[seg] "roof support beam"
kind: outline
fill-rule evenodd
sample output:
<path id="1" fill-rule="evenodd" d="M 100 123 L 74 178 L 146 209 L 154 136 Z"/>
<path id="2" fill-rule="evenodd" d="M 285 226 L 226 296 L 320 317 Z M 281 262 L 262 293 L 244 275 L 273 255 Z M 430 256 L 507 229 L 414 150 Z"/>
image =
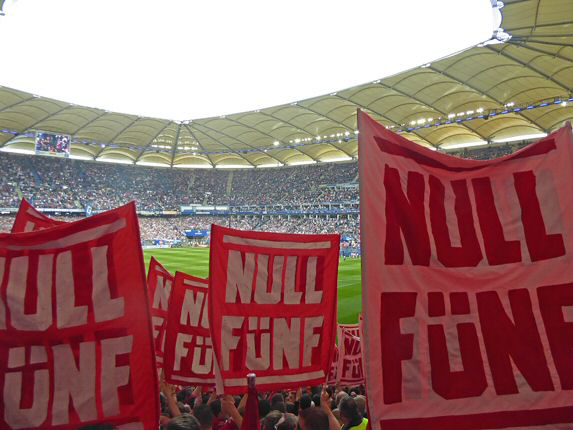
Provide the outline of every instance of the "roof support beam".
<path id="1" fill-rule="evenodd" d="M 351 100 L 351 99 L 341 96 L 337 94 L 337 97 L 339 97 L 352 103 L 358 107 L 362 108 L 365 110 L 372 112 L 390 122 L 396 126 L 400 128 L 402 124 L 400 124 L 383 114 L 372 109 L 368 107 Z M 414 134 L 424 141 L 431 145 L 431 146 L 435 146 L 430 142 L 428 141 L 422 136 L 417 132 L 413 130 L 410 133 Z"/>
<path id="2" fill-rule="evenodd" d="M 190 127 L 186 124 L 185 123 L 185 127 L 191 135 L 199 147 L 204 153 L 204 155 L 209 163 L 211 164 L 211 166 L 215 167 L 215 165 L 213 161 L 206 152 L 207 152 L 204 146 L 196 136 L 195 134 Z"/>
<path id="3" fill-rule="evenodd" d="M 51 118 L 56 115 L 62 112 L 70 107 L 71 106 L 67 105 L 62 108 L 44 117 L 43 117 L 39 120 L 28 126 L 23 131 L 18 133 L 13 138 L 1 145 L 1 147 L 3 147 L 8 143 L 15 139 L 17 137 L 27 132 L 32 130 L 39 124 L 46 120 Z"/>
<path id="4" fill-rule="evenodd" d="M 160 129 L 142 148 L 135 160 L 135 162 L 138 162 L 146 151 L 150 146 L 153 142 L 156 139 L 173 123 L 172 121 L 168 121 L 165 125 L 165 126 Z"/>
<path id="5" fill-rule="evenodd" d="M 23 104 L 29 101 L 34 99 L 36 97 L 30 96 L 32 97 L 27 98 L 6 106 L 0 109 L 0 113 L 17 106 L 21 104 Z"/>
<path id="6" fill-rule="evenodd" d="M 540 53 L 540 54 L 559 59 L 567 62 L 572 63 L 571 59 L 563 56 L 558 53 L 549 52 L 542 49 L 530 46 L 527 43 L 523 42 L 516 41 L 512 39 L 511 39 L 506 43 L 516 46 L 535 52 Z"/>
<path id="7" fill-rule="evenodd" d="M 102 144 L 106 146 L 102 146 L 100 150 L 98 151 L 94 157 L 94 160 L 98 158 L 100 155 L 105 149 L 107 145 L 111 144 L 124 132 L 136 122 L 142 118 L 140 117 L 136 117 L 136 118 L 114 135 L 111 139 L 107 144 Z"/>
<path id="8" fill-rule="evenodd" d="M 267 133 L 261 131 L 253 127 L 230 118 L 224 118 L 226 119 L 237 124 L 253 130 L 263 135 L 264 136 L 268 137 L 274 141 L 280 141 L 280 140 Z M 278 162 L 282 164 L 285 164 L 281 160 L 276 157 L 273 156 L 267 152 L 263 150 L 269 157 L 274 159 Z M 304 152 L 296 148 L 291 148 L 296 150 L 302 154 L 309 157 L 310 158 L 314 161 L 318 161 L 311 156 Z M 235 139 L 238 140 L 240 139 Z"/>
<path id="9" fill-rule="evenodd" d="M 229 146 L 218 140 L 213 138 L 209 134 L 198 129 L 197 128 L 196 126 L 199 125 L 206 128 L 210 130 L 214 130 L 210 128 L 206 126 L 196 123 L 193 122 L 189 124 L 189 128 L 193 128 L 197 131 L 201 132 L 212 138 L 221 145 L 228 149 L 230 153 L 232 153 L 238 156 L 243 159 L 250 165 L 254 167 L 254 164 L 248 160 L 245 156 L 229 147 Z M 221 133 L 215 130 L 214 131 L 218 133 Z"/>
<path id="10" fill-rule="evenodd" d="M 170 166 L 173 167 L 175 157 L 178 146 L 178 142 L 181 129 L 181 124 L 178 124 L 175 139 L 173 145 L 172 151 L 171 158 Z"/>
<path id="11" fill-rule="evenodd" d="M 500 107 L 504 106 L 504 102 L 472 85 L 466 82 L 461 81 L 457 79 L 447 72 L 436 69 L 431 65 L 428 67 L 435 72 L 440 74 L 448 78 L 462 86 L 469 88 L 476 92 L 478 95 L 482 94 L 498 104 Z M 542 126 L 524 115 L 522 112 L 515 112 L 516 115 L 519 116 L 527 122 L 541 130 L 545 131 Z"/>
<path id="12" fill-rule="evenodd" d="M 389 87 L 381 82 L 378 84 L 389 90 L 394 91 L 404 96 L 412 99 L 422 105 L 426 108 L 434 111 L 440 114 L 446 118 L 448 114 L 446 112 L 431 106 L 426 103 L 419 98 L 414 95 L 410 95 L 394 87 Z M 468 125 L 464 123 L 459 123 L 469 131 L 475 134 L 482 139 L 487 141 L 487 138 L 481 134 L 476 130 L 472 128 Z"/>
<path id="13" fill-rule="evenodd" d="M 91 120 L 90 120 L 86 123 L 78 128 L 73 132 L 72 137 L 75 137 L 79 132 L 93 123 L 108 113 L 110 113 L 106 111 L 102 111 L 101 113 L 97 115 Z"/>
<path id="14" fill-rule="evenodd" d="M 266 154 L 270 157 L 274 159 L 278 162 L 282 164 L 281 160 L 273 156 L 266 153 L 262 150 L 261 149 L 251 145 L 243 140 L 239 139 L 224 132 L 223 131 L 214 129 L 204 124 L 200 123 L 192 123 L 198 125 L 199 125 L 208 129 L 212 131 L 223 135 L 224 136 L 234 140 L 242 144 L 247 146 L 252 149 Z M 228 146 L 226 147 L 230 149 Z M 222 145 L 222 142 L 218 142 L 221 143 Z M 250 163 L 253 165 L 255 164 Z"/>

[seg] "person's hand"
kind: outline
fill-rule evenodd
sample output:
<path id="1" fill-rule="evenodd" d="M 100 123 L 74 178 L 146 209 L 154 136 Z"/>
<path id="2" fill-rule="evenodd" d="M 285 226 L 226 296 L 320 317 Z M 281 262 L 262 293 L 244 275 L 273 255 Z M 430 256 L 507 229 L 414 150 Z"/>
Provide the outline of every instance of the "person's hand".
<path id="1" fill-rule="evenodd" d="M 159 423 L 161 429 L 166 429 L 168 424 L 170 420 L 170 418 L 163 415 L 162 416 L 161 414 Z"/>
<path id="2" fill-rule="evenodd" d="M 242 422 L 242 418 L 235 405 L 233 396 L 229 395 L 223 395 L 221 398 L 221 409 L 224 414 L 232 419 L 238 427 L 241 427 Z"/>
<path id="3" fill-rule="evenodd" d="M 326 390 L 324 385 L 321 394 L 320 408 L 321 407 L 330 409 L 330 396 Z"/>
<path id="4" fill-rule="evenodd" d="M 236 410 L 235 404 L 233 396 L 226 394 L 228 395 L 223 395 L 221 398 L 221 408 L 224 413 L 229 416 L 230 416 L 232 411 Z"/>
<path id="5" fill-rule="evenodd" d="M 175 386 L 168 383 L 163 379 L 160 382 L 160 391 L 169 399 L 173 398 L 175 395 Z"/>
<path id="6" fill-rule="evenodd" d="M 302 396 L 302 387 L 299 387 L 296 394 L 296 400 L 299 401 L 300 401 L 300 400 Z"/>

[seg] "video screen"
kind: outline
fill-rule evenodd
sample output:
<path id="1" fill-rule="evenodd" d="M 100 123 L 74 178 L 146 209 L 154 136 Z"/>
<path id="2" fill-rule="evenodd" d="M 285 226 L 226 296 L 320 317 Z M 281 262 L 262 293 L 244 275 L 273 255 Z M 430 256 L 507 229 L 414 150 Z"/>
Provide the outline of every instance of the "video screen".
<path id="1" fill-rule="evenodd" d="M 35 147 L 36 153 L 48 155 L 54 155 L 66 157 L 69 157 L 71 139 L 69 135 L 64 135 L 41 132 L 36 133 Z"/>

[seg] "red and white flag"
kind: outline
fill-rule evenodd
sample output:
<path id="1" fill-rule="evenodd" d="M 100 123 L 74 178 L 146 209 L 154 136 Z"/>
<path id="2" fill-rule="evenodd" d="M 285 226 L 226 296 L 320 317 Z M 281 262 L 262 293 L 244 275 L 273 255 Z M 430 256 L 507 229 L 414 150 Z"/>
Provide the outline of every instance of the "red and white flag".
<path id="1" fill-rule="evenodd" d="M 209 328 L 208 307 L 208 280 L 194 277 L 178 271 L 175 276 L 175 284 L 169 307 L 169 314 L 167 318 L 164 363 L 163 367 L 166 381 L 173 384 L 182 385 L 192 385 L 211 386 L 215 385 L 213 352 L 211 336 Z"/>
<path id="2" fill-rule="evenodd" d="M 337 295 L 337 277 L 339 246 L 339 235 L 297 235 L 240 231 L 212 225 L 211 236 L 209 305 L 210 324 L 214 349 L 226 393 L 232 394 L 246 391 L 246 375 L 252 372 L 257 375 L 257 390 L 272 391 L 324 383 L 330 368 L 335 338 Z"/>
<path id="3" fill-rule="evenodd" d="M 162 369 L 164 358 L 165 332 L 169 306 L 169 302 L 173 291 L 174 278 L 153 256 L 150 261 L 147 277 L 147 284 L 149 291 L 152 324 L 157 367 Z"/>
<path id="4" fill-rule="evenodd" d="M 330 368 L 328 375 L 327 374 L 326 385 L 333 386 L 337 384 L 337 379 L 339 360 L 339 349 L 337 345 L 335 345 L 333 351 Z"/>
<path id="5" fill-rule="evenodd" d="M 337 385 L 345 387 L 355 387 L 364 384 L 364 377 L 362 357 L 360 324 L 339 324 L 338 329 L 338 343 L 339 357 L 337 365 Z"/>
<path id="6" fill-rule="evenodd" d="M 145 276 L 135 205 L 131 203 L 117 209 L 76 222 L 32 233 L 0 235 L 0 429 L 75 429 L 88 424 L 107 423 L 130 429 L 156 430 L 158 421 L 158 389 Z"/>
<path id="7" fill-rule="evenodd" d="M 509 156 L 487 161 L 466 160 L 431 151 L 387 130 L 365 114 L 359 113 L 359 156 L 363 270 L 364 351 L 371 426 L 375 429 L 461 429 L 542 426 L 563 428 L 562 423 L 573 423 L 573 325 L 570 312 L 573 301 L 573 142 L 570 125 Z"/>
<path id="8" fill-rule="evenodd" d="M 40 230 L 66 224 L 66 222 L 52 219 L 42 213 L 33 207 L 26 199 L 22 199 L 11 231 L 13 233 L 30 232 Z"/>

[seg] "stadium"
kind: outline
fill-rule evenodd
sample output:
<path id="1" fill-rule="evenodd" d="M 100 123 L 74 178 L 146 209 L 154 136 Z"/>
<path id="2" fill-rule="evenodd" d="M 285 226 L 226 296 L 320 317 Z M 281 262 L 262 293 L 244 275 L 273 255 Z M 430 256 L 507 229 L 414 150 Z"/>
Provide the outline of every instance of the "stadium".
<path id="1" fill-rule="evenodd" d="M 10 232 L 22 198 L 52 219 L 69 222 L 102 213 L 135 200 L 146 268 L 154 256 L 171 274 L 180 271 L 204 278 L 209 276 L 210 229 L 212 224 L 243 230 L 283 233 L 339 234 L 338 323 L 358 323 L 363 304 L 361 260 L 363 249 L 360 226 L 360 190 L 357 110 L 364 112 L 388 130 L 424 148 L 461 159 L 490 160 L 508 156 L 557 131 L 573 118 L 573 5 L 570 0 L 486 0 L 500 20 L 490 39 L 437 60 L 362 84 L 301 100 L 289 100 L 284 104 L 237 113 L 182 120 L 161 119 L 84 106 L 0 85 L 0 231 Z M 0 17 L 0 24 L 11 16 L 6 6 L 6 16 Z"/>

